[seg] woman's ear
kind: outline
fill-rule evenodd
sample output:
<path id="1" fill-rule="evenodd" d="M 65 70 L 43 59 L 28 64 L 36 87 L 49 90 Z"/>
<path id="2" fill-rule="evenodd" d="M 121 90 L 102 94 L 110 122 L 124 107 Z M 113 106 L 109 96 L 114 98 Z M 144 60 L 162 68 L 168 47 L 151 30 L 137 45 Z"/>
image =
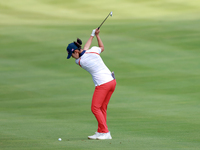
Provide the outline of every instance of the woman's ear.
<path id="1" fill-rule="evenodd" d="M 77 49 L 73 51 L 75 52 L 73 53 L 77 53 L 81 52 Z"/>
<path id="2" fill-rule="evenodd" d="M 74 50 L 73 54 L 72 52 L 72 57 L 76 59 L 80 58 L 79 57 L 79 50 Z"/>

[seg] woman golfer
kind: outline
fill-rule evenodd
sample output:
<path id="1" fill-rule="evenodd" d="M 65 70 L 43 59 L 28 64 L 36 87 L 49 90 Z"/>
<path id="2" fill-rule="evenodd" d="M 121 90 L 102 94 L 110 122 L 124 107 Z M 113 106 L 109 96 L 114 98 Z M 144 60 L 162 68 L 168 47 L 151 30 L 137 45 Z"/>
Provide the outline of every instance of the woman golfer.
<path id="1" fill-rule="evenodd" d="M 116 83 L 115 76 L 114 78 L 114 73 L 111 73 L 111 72 L 104 63 L 100 56 L 100 53 L 104 51 L 104 47 L 103 43 L 100 38 L 99 34 L 100 30 L 98 29 L 94 29 L 89 39 L 86 43 L 83 49 L 81 47 L 82 41 L 79 39 L 77 39 L 77 42 L 70 43 L 67 48 L 68 55 L 67 59 L 69 59 L 71 56 L 76 59 L 75 62 L 81 67 L 87 71 L 92 75 L 93 81 L 95 85 L 95 89 L 92 100 L 91 109 L 92 112 L 96 118 L 98 122 L 98 128 L 94 135 L 90 136 L 88 136 L 88 139 L 96 139 L 100 140 L 107 139 L 112 139 L 112 138 L 107 126 L 107 106 L 111 97 L 111 96 L 115 89 Z M 89 49 L 95 34 L 97 39 L 99 48 L 95 46 L 90 49 Z"/>

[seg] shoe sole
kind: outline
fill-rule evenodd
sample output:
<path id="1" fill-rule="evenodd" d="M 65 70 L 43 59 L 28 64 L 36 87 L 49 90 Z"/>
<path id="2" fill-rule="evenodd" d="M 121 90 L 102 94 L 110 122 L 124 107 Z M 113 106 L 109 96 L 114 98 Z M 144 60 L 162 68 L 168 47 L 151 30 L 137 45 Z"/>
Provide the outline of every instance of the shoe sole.
<path id="1" fill-rule="evenodd" d="M 97 140 L 111 140 L 112 138 L 111 136 L 110 138 L 102 139 L 97 138 Z"/>
<path id="2" fill-rule="evenodd" d="M 88 139 L 92 140 L 96 140 L 98 138 L 89 138 L 88 136 Z"/>

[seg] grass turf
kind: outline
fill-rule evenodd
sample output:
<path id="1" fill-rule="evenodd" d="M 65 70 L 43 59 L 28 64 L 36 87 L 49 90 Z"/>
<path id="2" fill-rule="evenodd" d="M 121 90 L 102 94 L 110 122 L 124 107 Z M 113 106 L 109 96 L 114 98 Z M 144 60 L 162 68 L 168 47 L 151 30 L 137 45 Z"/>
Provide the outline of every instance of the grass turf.
<path id="1" fill-rule="evenodd" d="M 0 54 L 0 149 L 39 149 L 43 150 L 48 149 L 113 149 L 150 149 L 154 150 L 164 149 L 197 150 L 200 146 L 200 129 L 199 104 L 200 78 L 199 30 L 200 22 L 199 13 L 200 3 L 194 0 L 190 1 L 179 0 L 171 1 L 164 0 L 160 1 L 155 0 L 150 2 L 146 0 L 122 1 L 109 1 L 96 2 L 92 1 L 60 1 L 44 0 L 37 1 L 31 0 L 26 1 L 21 0 L 17 1 L 0 1 L 0 45 L 1 49 Z M 105 46 L 105 51 L 101 55 L 108 67 L 116 72 L 117 87 L 108 107 L 108 125 L 114 140 L 102 141 L 95 141 L 87 140 L 87 136 L 92 134 L 96 131 L 97 123 L 90 110 L 90 105 L 94 87 L 91 77 L 88 73 L 75 64 L 73 59 L 66 60 L 67 53 L 65 49 L 67 45 L 78 37 L 85 43 L 89 37 L 93 28 L 97 27 L 112 9 L 113 17 L 106 21 L 101 30 L 101 37 Z M 57 141 L 60 136 L 62 141 Z M 97 44 L 95 39 L 93 45 Z"/>

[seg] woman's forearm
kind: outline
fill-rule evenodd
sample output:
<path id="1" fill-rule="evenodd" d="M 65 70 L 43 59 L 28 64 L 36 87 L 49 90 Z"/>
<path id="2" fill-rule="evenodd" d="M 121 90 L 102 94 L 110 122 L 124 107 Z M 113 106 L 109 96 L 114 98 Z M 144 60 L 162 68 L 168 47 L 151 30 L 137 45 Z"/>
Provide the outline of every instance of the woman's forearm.
<path id="1" fill-rule="evenodd" d="M 98 45 L 101 49 L 101 52 L 105 51 L 104 50 L 104 46 L 102 41 L 99 35 L 100 34 L 96 34 L 97 42 L 98 40 Z"/>
<path id="2" fill-rule="evenodd" d="M 92 36 L 90 36 L 90 37 L 84 46 L 83 50 L 88 50 L 90 48 L 92 41 L 94 37 Z"/>

